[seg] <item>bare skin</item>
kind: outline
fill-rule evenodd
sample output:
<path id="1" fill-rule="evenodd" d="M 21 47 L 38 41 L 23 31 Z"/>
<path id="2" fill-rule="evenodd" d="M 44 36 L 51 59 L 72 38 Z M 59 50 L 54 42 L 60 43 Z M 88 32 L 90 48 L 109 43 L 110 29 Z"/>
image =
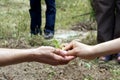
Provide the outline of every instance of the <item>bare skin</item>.
<path id="1" fill-rule="evenodd" d="M 89 60 L 93 59 L 97 57 L 113 54 L 118 53 L 116 52 L 120 52 L 120 38 L 113 40 L 99 44 L 95 45 L 92 46 L 88 45 L 75 41 L 73 41 L 67 45 L 66 45 L 64 49 L 67 51 L 65 51 L 56 49 L 52 47 L 45 46 L 33 49 L 6 49 L 0 48 L 0 66 L 2 66 L 14 64 L 25 62 L 35 62 L 33 61 L 37 62 L 53 65 L 61 65 L 66 64 L 70 61 L 76 57 L 79 57 L 85 59 L 89 59 Z"/>
<path id="2" fill-rule="evenodd" d="M 74 56 L 79 57 L 85 59 L 89 59 L 89 60 L 93 59 L 97 57 L 108 55 L 113 54 L 117 54 L 115 53 L 120 52 L 120 38 L 113 40 L 99 44 L 90 46 L 91 45 L 87 45 L 76 41 L 73 41 L 67 45 L 66 45 L 64 49 L 68 52 L 67 53 L 61 52 L 63 53 L 59 53 L 59 55 L 66 56 Z"/>
<path id="3" fill-rule="evenodd" d="M 54 65 L 61 65 L 66 64 L 73 59 L 74 59 L 74 56 L 63 57 L 59 55 L 55 54 L 55 51 L 57 54 L 58 50 L 54 49 L 56 48 L 46 46 L 46 47 L 44 46 L 42 47 L 41 47 L 33 49 L 10 49 L 0 48 L 0 66 L 4 66 L 8 65 L 21 63 L 24 62 L 35 62 L 33 61 L 47 64 Z"/>

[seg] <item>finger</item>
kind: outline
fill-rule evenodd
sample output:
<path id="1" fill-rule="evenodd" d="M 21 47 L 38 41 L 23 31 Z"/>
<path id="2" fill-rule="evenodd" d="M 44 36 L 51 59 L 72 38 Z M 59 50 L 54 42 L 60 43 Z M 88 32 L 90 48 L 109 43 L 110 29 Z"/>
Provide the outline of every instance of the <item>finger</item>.
<path id="1" fill-rule="evenodd" d="M 76 58 L 75 56 L 67 56 L 63 59 L 65 60 L 59 61 L 59 65 L 63 65 L 67 64 L 72 60 Z"/>
<path id="2" fill-rule="evenodd" d="M 64 49 L 68 44 L 69 43 L 64 43 L 61 45 L 61 49 L 64 50 Z"/>
<path id="3" fill-rule="evenodd" d="M 40 62 L 52 65 L 56 66 L 57 65 L 61 65 L 67 62 L 68 62 L 68 61 L 64 59 L 64 57 L 57 55 L 53 53 L 50 53 L 49 56 L 50 57 L 42 58 L 42 61 L 40 58 L 40 61 L 38 62 Z"/>
<path id="4" fill-rule="evenodd" d="M 70 43 L 66 46 L 65 45 L 64 50 L 67 50 L 65 51 L 70 50 L 73 48 L 73 43 L 72 42 Z"/>
<path id="5" fill-rule="evenodd" d="M 76 57 L 74 56 L 65 56 L 63 57 L 59 55 L 52 53 L 51 58 L 52 60 L 56 61 L 56 64 L 61 65 L 61 64 L 65 64 L 74 59 Z"/>
<path id="6" fill-rule="evenodd" d="M 62 46 L 63 47 L 67 46 L 69 44 L 67 43 L 63 43 Z"/>
<path id="7" fill-rule="evenodd" d="M 57 53 L 50 53 L 52 54 L 51 57 L 52 58 L 55 60 L 59 61 L 63 60 L 65 55 L 64 55 L 59 52 L 55 52 Z"/>
<path id="8" fill-rule="evenodd" d="M 52 57 L 53 57 L 55 61 L 64 62 L 69 61 L 75 58 L 75 56 L 65 56 L 63 57 L 59 55 L 54 54 Z"/>
<path id="9" fill-rule="evenodd" d="M 68 51 L 59 50 L 61 49 L 56 49 L 56 51 L 55 49 L 53 53 L 55 53 L 56 54 L 64 57 L 67 52 Z"/>
<path id="10" fill-rule="evenodd" d="M 65 59 L 68 61 L 70 61 L 76 58 L 75 56 L 65 56 Z"/>
<path id="11" fill-rule="evenodd" d="M 68 63 L 72 60 L 75 59 L 75 56 L 70 56 L 62 57 L 58 55 L 54 54 L 54 59 L 53 60 L 55 61 L 53 65 L 55 66 L 56 65 L 63 65 Z"/>
<path id="12" fill-rule="evenodd" d="M 66 54 L 63 55 L 68 56 L 76 56 L 76 54 L 74 50 L 69 50 L 69 52 L 68 50 Z"/>

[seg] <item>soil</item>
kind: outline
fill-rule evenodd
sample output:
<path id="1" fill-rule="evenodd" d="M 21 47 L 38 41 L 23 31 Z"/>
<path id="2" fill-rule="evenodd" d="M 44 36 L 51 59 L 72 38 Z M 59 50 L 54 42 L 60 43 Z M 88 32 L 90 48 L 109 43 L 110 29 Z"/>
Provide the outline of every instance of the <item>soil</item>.
<path id="1" fill-rule="evenodd" d="M 98 63 L 100 62 L 96 60 L 92 61 L 88 61 L 82 60 L 78 58 L 68 63 L 70 64 L 59 66 L 53 66 L 45 64 L 33 62 L 28 63 L 24 63 L 13 65 L 2 67 L 0 69 L 0 80 L 107 80 L 114 79 L 114 77 L 111 71 L 111 69 L 116 70 L 116 69 L 120 69 L 118 65 L 114 67 L 113 63 L 109 64 L 110 63 Z M 6 46 L 1 45 L 1 47 L 19 48 L 29 48 L 31 47 L 26 44 L 28 43 L 25 43 L 23 39 L 18 41 L 10 40 Z M 15 45 L 12 45 L 13 44 Z M 119 76 L 118 77 L 119 79 Z"/>
<path id="2" fill-rule="evenodd" d="M 69 64 L 65 65 L 57 66 L 53 66 L 45 64 L 34 62 L 26 63 L 28 62 L 24 63 L 13 65 L 2 67 L 0 67 L 0 80 L 118 80 L 120 79 L 119 75 L 117 76 L 113 75 L 112 71 L 110 70 L 120 70 L 120 66 L 115 63 L 109 62 L 111 63 L 104 63 L 97 60 L 89 61 L 84 60 L 77 58 L 76 59 L 70 62 Z M 11 39 L 11 40 L 8 41 L 10 42 L 0 45 L 0 47 L 4 47 L 17 48 L 29 48 L 32 47 L 28 45 L 24 40 L 25 39 L 18 40 L 20 41 L 15 41 Z M 6 44 L 8 45 L 5 45 Z"/>
<path id="3" fill-rule="evenodd" d="M 76 60 L 70 62 L 69 64 L 60 66 L 52 66 L 44 64 L 34 62 L 28 63 L 23 63 L 15 65 L 14 65 L 3 67 L 0 68 L 0 80 L 110 80 L 112 76 L 112 74 L 110 72 L 110 68 L 108 66 L 104 65 L 104 67 L 100 67 L 98 64 L 94 64 L 94 63 L 78 59 L 74 59 Z M 88 65 L 90 66 L 87 66 Z"/>

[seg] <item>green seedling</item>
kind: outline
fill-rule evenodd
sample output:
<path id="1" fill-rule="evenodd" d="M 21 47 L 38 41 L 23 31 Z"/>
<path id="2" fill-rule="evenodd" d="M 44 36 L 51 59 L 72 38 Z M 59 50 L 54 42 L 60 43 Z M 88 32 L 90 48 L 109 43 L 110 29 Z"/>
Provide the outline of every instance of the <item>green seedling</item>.
<path id="1" fill-rule="evenodd" d="M 61 48 L 60 43 L 58 40 L 54 39 L 52 42 L 55 48 Z"/>

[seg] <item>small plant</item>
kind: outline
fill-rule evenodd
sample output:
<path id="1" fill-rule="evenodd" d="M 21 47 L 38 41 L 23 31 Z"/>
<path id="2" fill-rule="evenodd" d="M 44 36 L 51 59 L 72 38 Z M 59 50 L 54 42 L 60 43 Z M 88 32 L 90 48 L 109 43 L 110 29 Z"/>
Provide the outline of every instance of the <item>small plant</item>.
<path id="1" fill-rule="evenodd" d="M 52 43 L 55 48 L 61 48 L 61 45 L 59 41 L 55 39 L 54 40 L 53 38 Z"/>

